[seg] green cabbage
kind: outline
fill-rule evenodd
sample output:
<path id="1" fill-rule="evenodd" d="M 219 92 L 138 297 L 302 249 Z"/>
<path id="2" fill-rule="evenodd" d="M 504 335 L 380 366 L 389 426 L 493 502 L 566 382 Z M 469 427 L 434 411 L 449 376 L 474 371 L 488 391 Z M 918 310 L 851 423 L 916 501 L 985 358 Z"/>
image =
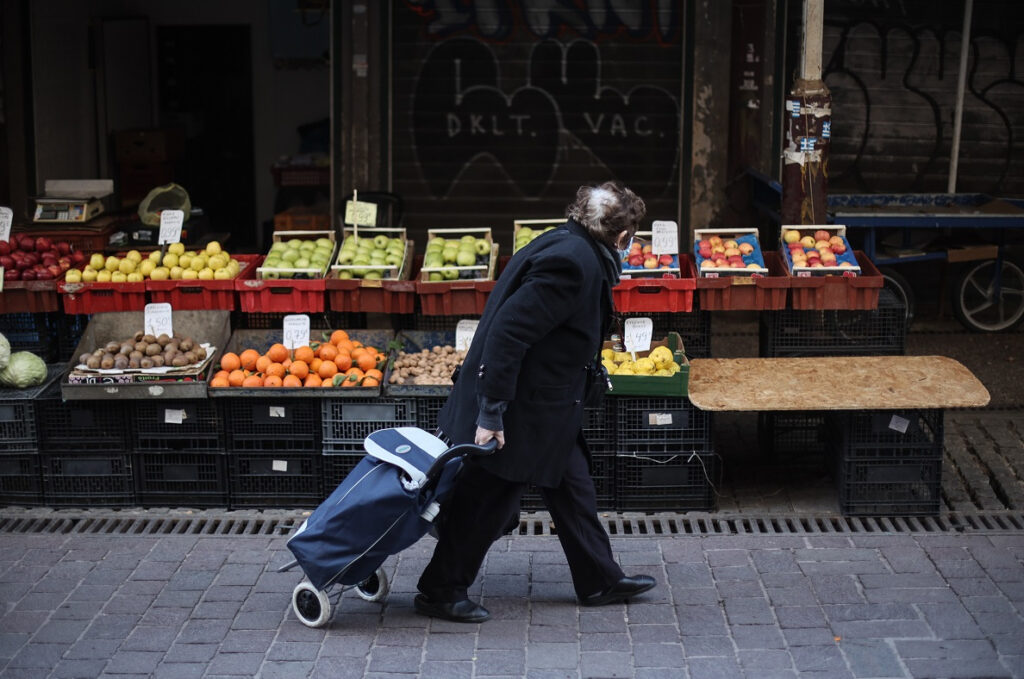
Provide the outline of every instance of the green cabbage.
<path id="1" fill-rule="evenodd" d="M 10 344 L 6 337 L 2 334 L 0 334 L 0 370 L 3 370 L 7 365 L 9 361 L 11 353 L 11 349 Z"/>
<path id="2" fill-rule="evenodd" d="M 40 385 L 45 381 L 47 374 L 45 362 L 37 356 L 29 352 L 23 351 L 12 354 L 6 367 L 0 373 L 0 386 L 4 386 L 9 388 L 22 389 Z"/>

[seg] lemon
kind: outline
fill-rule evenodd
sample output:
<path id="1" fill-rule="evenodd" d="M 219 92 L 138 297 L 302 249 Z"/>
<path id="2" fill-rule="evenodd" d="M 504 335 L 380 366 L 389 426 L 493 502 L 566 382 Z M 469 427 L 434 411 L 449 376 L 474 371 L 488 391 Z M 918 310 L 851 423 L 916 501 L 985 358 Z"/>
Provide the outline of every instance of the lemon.
<path id="1" fill-rule="evenodd" d="M 608 360 L 603 360 L 602 364 L 605 369 L 609 374 L 613 374 L 617 368 L 616 364 L 612 361 Z"/>
<path id="2" fill-rule="evenodd" d="M 617 368 L 614 374 L 618 376 L 619 375 L 634 375 L 636 374 L 632 368 L 632 365 L 623 364 Z"/>
<path id="3" fill-rule="evenodd" d="M 635 364 L 635 371 L 638 373 L 647 375 L 652 374 L 656 371 L 655 363 L 650 357 L 638 359 Z"/>
<path id="4" fill-rule="evenodd" d="M 673 361 L 673 354 L 667 347 L 663 346 L 656 347 L 650 352 L 649 357 L 651 359 L 656 363 L 663 363 Z"/>
<path id="5" fill-rule="evenodd" d="M 607 360 L 614 360 L 615 352 L 609 348 L 605 348 L 607 349 L 602 349 L 601 354 L 602 359 Z"/>
<path id="6" fill-rule="evenodd" d="M 624 352 L 614 352 L 613 360 L 617 363 L 622 363 L 626 361 L 631 361 L 632 359 L 631 354 Z"/>

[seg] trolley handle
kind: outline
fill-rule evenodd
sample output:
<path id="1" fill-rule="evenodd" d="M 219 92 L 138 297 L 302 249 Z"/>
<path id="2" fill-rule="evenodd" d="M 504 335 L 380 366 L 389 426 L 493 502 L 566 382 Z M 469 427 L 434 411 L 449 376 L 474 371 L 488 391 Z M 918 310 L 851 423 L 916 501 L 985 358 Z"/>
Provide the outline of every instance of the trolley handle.
<path id="1" fill-rule="evenodd" d="M 482 446 L 470 443 L 459 444 L 450 448 L 436 458 L 427 472 L 425 487 L 429 487 L 436 483 L 448 462 L 455 458 L 469 455 L 475 457 L 493 454 L 497 449 L 498 443 L 496 439 L 491 439 Z"/>

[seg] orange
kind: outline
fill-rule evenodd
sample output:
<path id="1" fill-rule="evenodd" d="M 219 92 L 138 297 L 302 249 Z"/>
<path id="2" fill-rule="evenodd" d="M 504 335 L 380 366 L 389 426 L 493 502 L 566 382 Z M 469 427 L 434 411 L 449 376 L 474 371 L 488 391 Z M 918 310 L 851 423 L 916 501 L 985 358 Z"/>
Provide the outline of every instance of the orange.
<path id="1" fill-rule="evenodd" d="M 306 378 L 303 385 L 305 387 L 320 387 L 322 382 L 319 376 L 315 374 L 309 374 Z"/>
<path id="2" fill-rule="evenodd" d="M 367 345 L 364 347 L 367 352 L 373 355 L 376 355 L 380 353 L 376 348 L 370 345 Z"/>
<path id="3" fill-rule="evenodd" d="M 232 352 L 226 352 L 221 358 L 221 369 L 229 372 L 237 369 L 241 367 L 241 362 L 238 355 Z"/>
<path id="4" fill-rule="evenodd" d="M 309 364 L 310 372 L 317 373 L 320 366 L 323 361 L 319 357 L 315 357 Z"/>
<path id="5" fill-rule="evenodd" d="M 359 355 L 356 360 L 358 365 L 361 370 L 365 371 L 376 368 L 377 363 L 376 356 L 368 353 L 364 353 Z"/>
<path id="6" fill-rule="evenodd" d="M 245 374 L 242 370 L 236 369 L 231 371 L 228 377 L 228 381 L 231 386 L 236 387 L 241 386 L 246 378 Z"/>
<path id="7" fill-rule="evenodd" d="M 370 387 L 379 386 L 380 383 L 378 379 L 374 377 L 366 376 L 359 384 L 364 387 Z"/>
<path id="8" fill-rule="evenodd" d="M 360 346 L 356 346 L 349 352 L 353 359 L 355 359 L 367 352 L 365 348 Z"/>
<path id="9" fill-rule="evenodd" d="M 227 387 L 231 386 L 226 376 L 221 376 L 219 375 L 210 380 L 209 386 L 212 388 Z"/>
<path id="10" fill-rule="evenodd" d="M 270 358 L 272 362 L 280 363 L 289 357 L 289 351 L 282 343 L 274 343 L 268 350 L 266 355 Z"/>
<path id="11" fill-rule="evenodd" d="M 349 340 L 352 342 L 353 348 L 362 348 L 364 347 L 363 343 L 358 340 Z"/>
<path id="12" fill-rule="evenodd" d="M 282 382 L 282 386 L 287 387 L 302 387 L 302 382 L 299 378 L 294 375 L 289 374 L 284 377 Z"/>
<path id="13" fill-rule="evenodd" d="M 365 374 L 366 377 L 371 377 L 375 379 L 379 380 L 383 379 L 383 375 L 379 369 L 373 368 L 374 369 L 367 370 Z"/>
<path id="14" fill-rule="evenodd" d="M 348 335 L 346 331 L 340 329 L 334 331 L 331 335 L 330 339 L 330 343 L 335 346 L 339 344 L 340 341 L 348 339 Z"/>
<path id="15" fill-rule="evenodd" d="M 355 348 L 351 340 L 346 338 L 336 343 L 335 344 L 339 351 L 345 353 L 350 353 Z"/>
<path id="16" fill-rule="evenodd" d="M 246 377 L 242 384 L 243 387 L 263 387 L 263 378 L 257 375 L 252 375 L 247 377 Z"/>
<path id="17" fill-rule="evenodd" d="M 258 358 L 255 365 L 256 372 L 265 372 L 267 367 L 272 361 L 267 355 L 263 355 Z"/>
<path id="18" fill-rule="evenodd" d="M 350 376 L 354 374 L 358 376 L 358 378 L 362 378 L 364 375 L 364 371 L 357 367 L 351 367 L 344 373 Z"/>
<path id="19" fill-rule="evenodd" d="M 281 361 L 282 366 L 284 367 L 286 371 L 288 370 L 293 360 L 289 357 Z"/>
<path id="20" fill-rule="evenodd" d="M 340 386 L 344 388 L 349 388 L 353 387 L 358 386 L 358 379 L 354 380 L 350 377 L 346 376 L 342 382 Z"/>
<path id="21" fill-rule="evenodd" d="M 264 378 L 263 385 L 265 387 L 279 387 L 283 386 L 283 382 L 281 377 L 274 375 L 270 375 Z"/>
<path id="22" fill-rule="evenodd" d="M 350 368 L 352 364 L 351 356 L 347 353 L 340 353 L 335 357 L 334 362 L 340 371 L 344 372 Z"/>
<path id="23" fill-rule="evenodd" d="M 293 360 L 298 361 L 303 361 L 308 364 L 315 357 L 312 349 L 308 346 L 302 346 L 294 349 L 294 356 Z"/>
<path id="24" fill-rule="evenodd" d="M 255 349 L 247 349 L 239 355 L 242 368 L 246 370 L 253 370 L 260 355 Z"/>
<path id="25" fill-rule="evenodd" d="M 321 387 L 326 388 L 332 388 L 336 386 L 332 379 L 324 379 L 321 384 Z"/>
<path id="26" fill-rule="evenodd" d="M 293 361 L 288 369 L 289 374 L 296 376 L 300 379 L 304 379 L 309 373 L 309 368 L 307 362 L 300 360 Z"/>
<path id="27" fill-rule="evenodd" d="M 275 376 L 283 379 L 286 373 L 284 366 L 280 363 L 273 362 L 269 364 L 264 372 L 265 372 L 267 376 Z"/>
<path id="28" fill-rule="evenodd" d="M 332 344 L 324 344 L 319 347 L 318 357 L 326 361 L 333 361 L 340 351 Z"/>
<path id="29" fill-rule="evenodd" d="M 220 377 L 227 378 L 229 374 L 229 371 L 225 370 L 219 370 L 213 377 L 215 378 Z"/>
<path id="30" fill-rule="evenodd" d="M 331 378 L 339 371 L 335 363 L 331 361 L 324 360 L 321 363 L 316 372 L 321 378 L 326 379 Z"/>

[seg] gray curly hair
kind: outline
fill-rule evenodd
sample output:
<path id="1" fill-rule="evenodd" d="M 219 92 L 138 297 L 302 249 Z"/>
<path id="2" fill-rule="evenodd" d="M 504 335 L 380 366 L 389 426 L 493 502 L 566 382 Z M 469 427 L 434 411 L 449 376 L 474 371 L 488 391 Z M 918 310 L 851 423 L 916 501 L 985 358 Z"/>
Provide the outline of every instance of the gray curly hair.
<path id="1" fill-rule="evenodd" d="M 596 186 L 582 186 L 578 189 L 575 201 L 566 208 L 566 216 L 583 225 L 594 239 L 614 248 L 619 233 L 625 230 L 631 238 L 647 212 L 644 201 L 619 181 L 608 181 Z"/>

